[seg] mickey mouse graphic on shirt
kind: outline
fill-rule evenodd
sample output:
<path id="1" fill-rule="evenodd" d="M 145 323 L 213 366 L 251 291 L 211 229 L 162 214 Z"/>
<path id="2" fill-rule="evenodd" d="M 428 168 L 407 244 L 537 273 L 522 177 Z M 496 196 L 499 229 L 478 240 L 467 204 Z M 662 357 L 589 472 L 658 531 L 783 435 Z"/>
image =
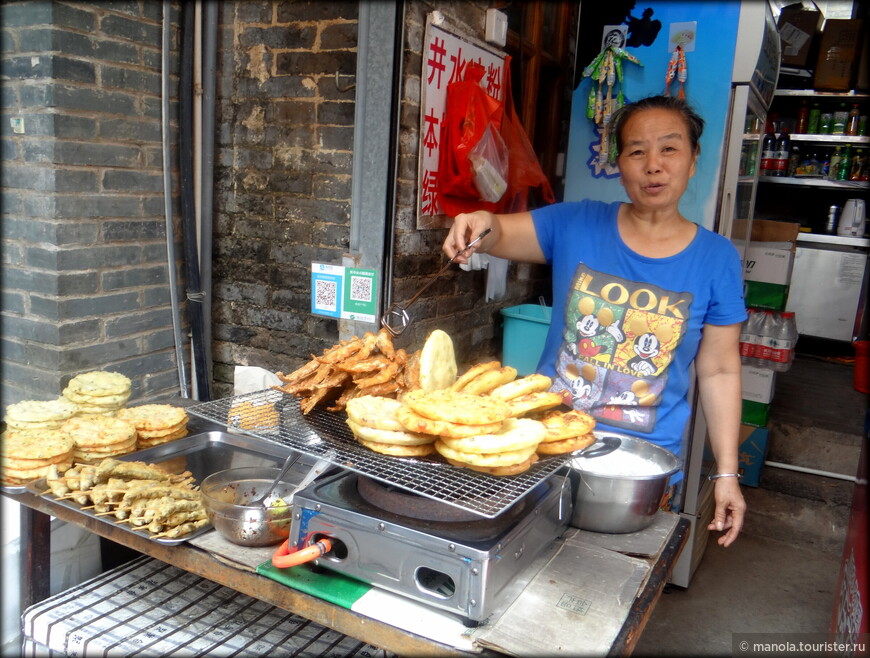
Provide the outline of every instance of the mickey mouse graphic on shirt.
<path id="1" fill-rule="evenodd" d="M 575 273 L 567 306 L 562 346 L 557 361 L 553 390 L 561 391 L 566 404 L 589 413 L 606 424 L 641 431 L 650 431 L 655 424 L 660 397 L 667 381 L 667 369 L 684 332 L 687 319 L 681 313 L 690 306 L 691 295 L 664 290 L 652 285 L 629 281 L 584 268 L 582 263 Z"/>

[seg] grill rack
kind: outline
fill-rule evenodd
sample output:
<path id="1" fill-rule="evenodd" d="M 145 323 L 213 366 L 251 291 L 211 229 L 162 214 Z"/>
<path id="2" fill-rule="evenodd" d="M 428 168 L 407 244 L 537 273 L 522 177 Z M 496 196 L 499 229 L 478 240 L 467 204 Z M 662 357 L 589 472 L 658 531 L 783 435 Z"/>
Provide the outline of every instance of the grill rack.
<path id="1" fill-rule="evenodd" d="M 199 404 L 186 408 L 187 412 L 230 428 L 328 462 L 334 465 L 426 497 L 490 518 L 496 517 L 553 474 L 570 459 L 570 454 L 543 457 L 522 474 L 511 476 L 495 476 L 451 465 L 437 458 L 394 457 L 374 452 L 358 443 L 347 425 L 345 412 L 330 412 L 317 407 L 306 416 L 301 413 L 298 399 L 273 388 Z M 230 413 L 241 405 L 246 409 L 243 423 L 240 416 L 231 418 Z"/>

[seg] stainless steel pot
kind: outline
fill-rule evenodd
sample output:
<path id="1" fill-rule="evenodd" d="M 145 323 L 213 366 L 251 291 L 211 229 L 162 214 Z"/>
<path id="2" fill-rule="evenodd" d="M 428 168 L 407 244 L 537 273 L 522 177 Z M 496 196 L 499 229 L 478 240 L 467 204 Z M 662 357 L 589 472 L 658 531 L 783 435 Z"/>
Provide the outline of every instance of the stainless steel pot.
<path id="1" fill-rule="evenodd" d="M 671 476 L 681 468 L 680 460 L 671 452 L 650 442 L 631 436 L 606 432 L 594 432 L 601 441 L 609 437 L 619 437 L 620 447 L 609 455 L 586 459 L 578 456 L 570 461 L 571 475 L 575 497 L 571 525 L 581 529 L 605 533 L 628 533 L 642 530 L 652 523 Z"/>

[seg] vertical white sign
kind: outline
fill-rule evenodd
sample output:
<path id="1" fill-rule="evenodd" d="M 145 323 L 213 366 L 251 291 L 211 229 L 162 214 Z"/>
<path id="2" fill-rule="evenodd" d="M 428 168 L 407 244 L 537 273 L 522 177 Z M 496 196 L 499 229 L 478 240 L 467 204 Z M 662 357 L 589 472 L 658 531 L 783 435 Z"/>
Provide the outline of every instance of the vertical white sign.
<path id="1" fill-rule="evenodd" d="M 505 66 L 504 55 L 468 41 L 435 25 L 430 20 L 427 25 L 423 56 L 423 67 L 421 81 L 421 113 L 417 192 L 417 228 L 439 228 L 449 225 L 449 219 L 445 217 L 437 197 L 437 184 L 442 122 L 445 116 L 447 85 L 463 79 L 467 62 L 472 61 L 482 64 L 486 72 L 480 84 L 488 94 L 502 101 L 504 96 Z"/>

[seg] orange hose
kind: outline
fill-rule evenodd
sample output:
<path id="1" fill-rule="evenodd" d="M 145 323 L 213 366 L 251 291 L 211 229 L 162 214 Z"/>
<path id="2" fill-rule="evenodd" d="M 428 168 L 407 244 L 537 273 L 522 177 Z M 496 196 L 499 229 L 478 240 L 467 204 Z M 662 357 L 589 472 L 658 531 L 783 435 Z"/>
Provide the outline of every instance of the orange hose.
<path id="1" fill-rule="evenodd" d="M 326 538 L 322 538 L 315 543 L 305 548 L 291 552 L 289 546 L 289 539 L 285 540 L 279 547 L 274 554 L 272 558 L 272 565 L 278 568 L 287 568 L 299 565 L 320 557 L 330 551 L 332 547 L 332 542 Z"/>

